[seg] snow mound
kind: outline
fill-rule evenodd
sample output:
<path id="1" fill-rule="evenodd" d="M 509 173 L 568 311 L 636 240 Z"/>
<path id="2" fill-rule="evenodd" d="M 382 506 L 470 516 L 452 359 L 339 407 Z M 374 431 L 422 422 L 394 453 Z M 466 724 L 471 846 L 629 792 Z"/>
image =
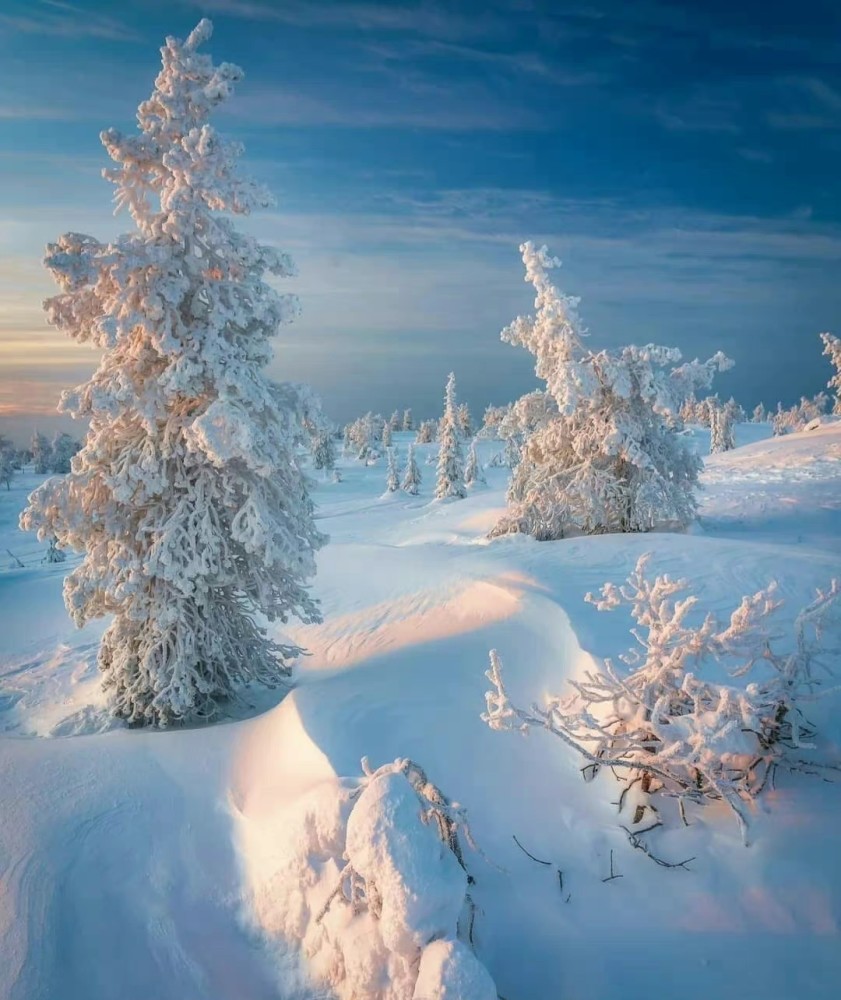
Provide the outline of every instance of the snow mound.
<path id="1" fill-rule="evenodd" d="M 284 985 L 303 990 L 314 983 L 328 989 L 341 1000 L 405 1000 L 447 997 L 462 1000 L 493 1000 L 497 993 L 490 976 L 468 946 L 458 940 L 461 916 L 472 908 L 458 834 L 465 820 L 458 806 L 448 801 L 413 762 L 399 759 L 360 779 L 327 779 L 269 817 L 257 821 L 240 812 L 240 850 L 248 874 L 250 918 L 260 933 L 278 946 Z"/>

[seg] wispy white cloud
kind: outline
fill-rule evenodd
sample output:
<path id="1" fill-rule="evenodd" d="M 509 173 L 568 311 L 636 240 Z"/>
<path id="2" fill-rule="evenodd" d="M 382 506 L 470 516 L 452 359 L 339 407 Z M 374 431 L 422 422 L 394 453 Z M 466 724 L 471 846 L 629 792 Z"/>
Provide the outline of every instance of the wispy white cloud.
<path id="1" fill-rule="evenodd" d="M 6 0 L 4 12 L 0 12 L 0 25 L 8 31 L 45 36 L 57 36 L 69 38 L 97 38 L 110 41 L 137 41 L 141 36 L 124 23 L 111 15 L 81 8 L 64 0 L 26 0 L 22 3 L 15 0 Z"/>

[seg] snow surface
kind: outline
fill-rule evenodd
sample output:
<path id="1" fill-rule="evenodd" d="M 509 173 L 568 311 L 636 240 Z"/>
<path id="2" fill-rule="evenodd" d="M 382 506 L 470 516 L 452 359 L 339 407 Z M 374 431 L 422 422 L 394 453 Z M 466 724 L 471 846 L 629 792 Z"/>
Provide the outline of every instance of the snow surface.
<path id="1" fill-rule="evenodd" d="M 41 565 L 44 546 L 16 529 L 17 513 L 38 479 L 26 473 L 0 492 L 0 999 L 247 1000 L 326 997 L 324 987 L 308 983 L 298 950 L 306 930 L 278 876 L 317 841 L 328 865 L 347 819 L 349 778 L 358 777 L 363 755 L 375 766 L 411 756 L 435 784 L 464 807 L 483 857 L 464 852 L 474 883 L 476 953 L 506 1000 L 610 1000 L 662 996 L 816 1000 L 836 996 L 841 967 L 841 786 L 802 775 L 780 775 L 752 821 L 753 846 L 746 849 L 726 807 L 708 806 L 689 827 L 658 830 L 652 845 L 669 860 L 695 856 L 689 871 L 661 869 L 630 846 L 618 823 L 616 783 L 607 774 L 585 784 L 578 760 L 550 734 L 493 733 L 482 721 L 488 649 L 499 649 L 512 701 L 527 705 L 581 673 L 595 656 L 614 655 L 628 647 L 627 621 L 586 604 L 583 594 L 624 578 L 643 552 L 652 552 L 651 571 L 689 577 L 707 608 L 721 615 L 776 577 L 790 617 L 841 567 L 841 423 L 770 440 L 768 425 L 739 425 L 736 450 L 706 458 L 700 520 L 687 534 L 611 535 L 541 544 L 521 535 L 488 541 L 486 534 L 503 509 L 507 469 L 486 469 L 488 483 L 463 500 L 431 503 L 431 475 L 416 498 L 400 492 L 382 500 L 384 465 L 339 461 L 343 483 L 317 483 L 314 496 L 331 543 L 319 553 L 316 586 L 325 622 L 283 634 L 311 650 L 298 666 L 298 687 L 279 704 L 279 693 L 253 694 L 252 707 L 225 725 L 161 733 L 115 728 L 103 713 L 94 660 L 102 623 L 74 631 L 61 604 L 61 577 L 75 563 Z M 468 986 L 447 981 L 458 945 L 443 941 L 425 950 L 416 996 L 458 997 Z M 826 758 L 841 760 L 841 717 L 838 700 L 817 704 L 814 714 Z M 481 441 L 478 456 L 486 464 L 499 442 Z M 413 434 L 398 432 L 393 440 L 403 457 Z M 708 431 L 692 430 L 699 452 L 708 451 Z M 419 465 L 437 446 L 418 446 Z M 470 990 L 488 989 L 478 970 Z M 11 569 L 7 546 L 25 565 Z"/>

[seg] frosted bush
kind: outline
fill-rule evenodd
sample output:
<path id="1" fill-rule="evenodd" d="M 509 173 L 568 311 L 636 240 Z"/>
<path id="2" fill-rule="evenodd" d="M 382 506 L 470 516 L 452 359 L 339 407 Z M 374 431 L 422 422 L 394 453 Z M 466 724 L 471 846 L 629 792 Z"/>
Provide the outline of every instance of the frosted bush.
<path id="1" fill-rule="evenodd" d="M 837 580 L 797 614 L 788 643 L 776 623 L 780 607 L 775 584 L 743 599 L 723 628 L 710 613 L 694 622 L 698 598 L 688 593 L 689 582 L 659 575 L 652 581 L 645 576 L 649 557 L 642 557 L 624 585 L 605 584 L 600 595 L 585 598 L 603 612 L 627 607 L 633 620 L 634 647 L 620 656 L 622 668 L 610 659 L 572 684 L 568 695 L 548 697 L 545 705 L 525 710 L 513 706 L 507 697 L 499 655 L 492 650 L 485 720 L 494 730 L 545 728 L 568 744 L 589 764 L 584 771 L 592 778 L 600 769 L 610 769 L 631 788 L 638 785 L 644 797 L 636 806 L 634 825 L 656 809 L 648 797 L 656 792 L 677 801 L 684 816 L 686 804 L 721 799 L 735 812 L 746 840 L 750 802 L 763 791 L 778 766 L 798 768 L 814 734 L 803 713 L 808 704 L 834 689 L 824 686 L 841 649 L 827 640 L 827 628 L 838 623 L 839 586 Z M 729 666 L 732 679 L 743 683 L 724 684 L 703 676 L 716 661 Z"/>

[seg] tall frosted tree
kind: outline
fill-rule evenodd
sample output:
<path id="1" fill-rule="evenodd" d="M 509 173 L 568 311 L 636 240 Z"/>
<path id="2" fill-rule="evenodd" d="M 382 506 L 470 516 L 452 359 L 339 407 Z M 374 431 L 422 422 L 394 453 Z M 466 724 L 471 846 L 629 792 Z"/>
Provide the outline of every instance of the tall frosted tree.
<path id="1" fill-rule="evenodd" d="M 435 495 L 437 499 L 452 498 L 462 498 L 466 496 L 464 480 L 464 461 L 459 436 L 458 407 L 456 397 L 456 385 L 454 373 L 451 372 L 446 383 L 444 412 L 439 425 L 439 449 Z"/>
<path id="2" fill-rule="evenodd" d="M 263 372 L 272 355 L 270 336 L 297 311 L 294 298 L 278 295 L 265 278 L 294 273 L 289 257 L 237 231 L 231 217 L 272 203 L 267 193 L 237 172 L 240 147 L 222 140 L 209 122 L 210 114 L 229 97 L 243 72 L 197 51 L 211 35 L 211 23 L 203 19 L 185 42 L 168 37 L 152 96 L 138 107 L 136 136 L 108 129 L 100 138 L 115 165 L 103 173 L 115 185 L 117 206 L 128 210 L 137 230 L 106 245 L 89 236 L 69 232 L 47 247 L 45 264 L 63 291 L 45 303 L 49 321 L 75 339 L 103 349 L 102 361 L 90 381 L 62 397 L 62 411 L 90 421 L 87 438 L 67 478 L 49 481 L 32 495 L 21 525 L 86 556 L 65 581 L 64 600 L 77 626 L 104 615 L 114 616 L 101 641 L 98 660 L 114 713 L 134 725 L 209 719 L 244 683 L 281 681 L 299 647 L 273 641 L 259 621 L 320 620 L 306 583 L 315 571 L 314 553 L 325 540 L 315 528 L 311 503 L 295 449 L 304 440 L 297 386 L 270 383 Z"/>

